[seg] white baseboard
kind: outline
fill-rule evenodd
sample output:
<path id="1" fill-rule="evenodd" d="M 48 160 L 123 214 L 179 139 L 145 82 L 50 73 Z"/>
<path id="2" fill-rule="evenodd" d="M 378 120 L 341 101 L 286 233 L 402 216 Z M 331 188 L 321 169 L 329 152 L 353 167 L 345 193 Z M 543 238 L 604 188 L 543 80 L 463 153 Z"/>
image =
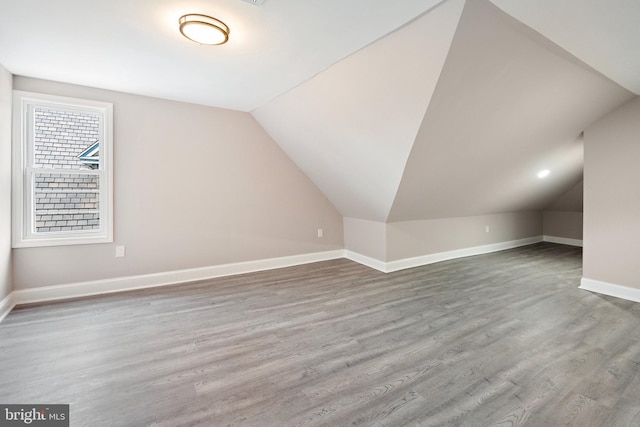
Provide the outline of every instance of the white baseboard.
<path id="1" fill-rule="evenodd" d="M 582 278 L 579 288 L 585 290 L 598 293 L 623 299 L 636 302 L 640 302 L 640 289 L 600 281 L 584 278 Z"/>
<path id="2" fill-rule="evenodd" d="M 335 259 L 344 258 L 344 250 L 331 251 L 252 261 L 197 268 L 134 276 L 50 286 L 30 289 L 14 290 L 12 302 L 17 305 L 74 298 L 163 286 L 235 275 L 275 269 Z"/>
<path id="3" fill-rule="evenodd" d="M 0 302 L 0 322 L 8 315 L 15 306 L 14 294 L 13 292 L 8 295 L 1 301 Z"/>
<path id="4" fill-rule="evenodd" d="M 543 240 L 542 236 L 528 238 L 455 250 L 389 262 L 382 261 L 348 250 L 339 250 L 252 261 L 150 274 L 74 283 L 28 289 L 15 290 L 0 302 L 0 322 L 16 305 L 68 299 L 171 285 L 195 281 L 275 269 L 341 258 L 346 258 L 382 272 L 387 273 L 447 260 L 499 251 L 537 243 Z"/>
<path id="5" fill-rule="evenodd" d="M 534 236 L 534 237 L 467 248 L 431 254 L 388 262 L 383 261 L 359 254 L 349 250 L 344 250 L 346 258 L 385 273 L 388 273 L 410 268 L 417 267 L 443 261 L 476 255 L 484 254 L 523 246 L 538 243 L 543 241 L 543 236 Z"/>
<path id="6" fill-rule="evenodd" d="M 394 261 L 386 263 L 384 272 L 392 272 L 439 262 L 449 260 L 470 256 L 485 254 L 538 243 L 542 241 L 542 235 L 533 237 L 479 246 L 454 250 Z"/>
<path id="7" fill-rule="evenodd" d="M 568 245 L 572 246 L 583 247 L 583 240 L 577 239 L 566 238 L 560 237 L 543 235 L 543 241 L 552 243 Z"/>
<path id="8" fill-rule="evenodd" d="M 386 272 L 386 263 L 382 261 L 348 250 L 344 250 L 344 258 L 351 260 L 358 263 L 382 272 Z"/>

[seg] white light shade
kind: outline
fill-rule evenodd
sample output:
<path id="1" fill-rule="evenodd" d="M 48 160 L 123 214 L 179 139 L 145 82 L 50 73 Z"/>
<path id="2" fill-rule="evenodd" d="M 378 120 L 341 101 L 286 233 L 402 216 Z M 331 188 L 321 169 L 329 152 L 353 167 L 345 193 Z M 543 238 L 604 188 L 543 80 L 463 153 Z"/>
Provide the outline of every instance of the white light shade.
<path id="1" fill-rule="evenodd" d="M 206 45 L 221 45 L 228 41 L 230 31 L 228 26 L 218 19 L 209 16 L 198 14 L 187 14 L 179 18 L 180 32 L 187 38 L 195 42 Z"/>
<path id="2" fill-rule="evenodd" d="M 537 176 L 541 179 L 547 177 L 550 173 L 551 172 L 547 169 L 538 172 Z"/>

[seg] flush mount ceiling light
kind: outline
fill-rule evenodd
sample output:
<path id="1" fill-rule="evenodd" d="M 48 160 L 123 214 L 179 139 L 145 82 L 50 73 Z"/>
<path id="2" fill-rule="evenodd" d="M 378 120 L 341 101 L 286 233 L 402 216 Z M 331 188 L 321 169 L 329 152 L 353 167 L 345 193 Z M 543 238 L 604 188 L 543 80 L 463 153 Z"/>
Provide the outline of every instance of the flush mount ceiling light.
<path id="1" fill-rule="evenodd" d="M 550 173 L 551 172 L 547 169 L 543 170 L 542 169 L 539 173 L 538 171 L 537 177 L 541 179 L 547 177 Z"/>
<path id="2" fill-rule="evenodd" d="M 179 22 L 179 29 L 183 36 L 197 43 L 205 45 L 220 45 L 226 43 L 229 38 L 229 27 L 223 22 L 215 18 L 206 15 L 198 14 L 187 14 L 180 17 Z"/>

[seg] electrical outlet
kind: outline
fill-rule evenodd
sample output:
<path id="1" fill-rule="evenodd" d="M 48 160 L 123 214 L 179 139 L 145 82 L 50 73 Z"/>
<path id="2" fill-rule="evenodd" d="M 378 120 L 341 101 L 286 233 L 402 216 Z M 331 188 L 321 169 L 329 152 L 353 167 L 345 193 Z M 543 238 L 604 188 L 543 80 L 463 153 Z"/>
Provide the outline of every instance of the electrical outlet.
<path id="1" fill-rule="evenodd" d="M 115 256 L 118 257 L 125 257 L 125 246 L 116 246 Z"/>
<path id="2" fill-rule="evenodd" d="M 489 233 L 490 231 L 490 229 L 488 225 L 486 225 L 485 229 L 486 233 Z"/>
<path id="3" fill-rule="evenodd" d="M 318 238 L 322 238 L 323 236 L 323 229 L 321 228 L 320 227 L 317 231 L 317 236 Z"/>

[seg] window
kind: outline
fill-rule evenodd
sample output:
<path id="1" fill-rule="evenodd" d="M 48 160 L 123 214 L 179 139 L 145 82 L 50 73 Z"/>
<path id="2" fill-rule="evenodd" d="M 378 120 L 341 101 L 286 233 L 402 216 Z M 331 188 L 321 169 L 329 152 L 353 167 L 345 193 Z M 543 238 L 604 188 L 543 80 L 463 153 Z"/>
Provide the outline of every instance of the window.
<path id="1" fill-rule="evenodd" d="M 13 203 L 13 247 L 23 247 L 112 242 L 112 104 L 24 92 L 14 90 Z"/>

